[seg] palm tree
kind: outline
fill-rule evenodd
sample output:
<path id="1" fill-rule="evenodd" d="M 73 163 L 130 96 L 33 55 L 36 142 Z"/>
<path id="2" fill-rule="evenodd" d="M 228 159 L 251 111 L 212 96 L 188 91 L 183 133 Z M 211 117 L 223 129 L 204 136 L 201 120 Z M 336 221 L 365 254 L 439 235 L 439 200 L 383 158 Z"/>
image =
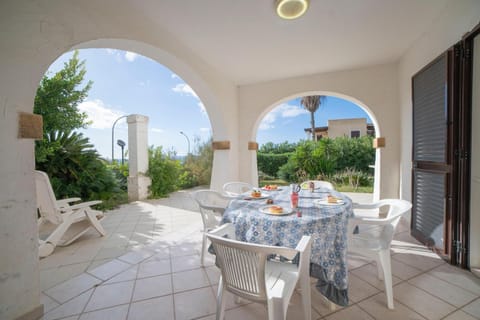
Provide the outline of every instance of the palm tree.
<path id="1" fill-rule="evenodd" d="M 315 125 L 314 114 L 319 108 L 321 104 L 325 100 L 326 96 L 322 96 L 317 95 L 313 96 L 306 96 L 302 97 L 301 101 L 301 105 L 308 111 L 310 112 L 311 118 L 311 128 L 312 140 L 314 141 L 316 140 L 315 129 Z"/>

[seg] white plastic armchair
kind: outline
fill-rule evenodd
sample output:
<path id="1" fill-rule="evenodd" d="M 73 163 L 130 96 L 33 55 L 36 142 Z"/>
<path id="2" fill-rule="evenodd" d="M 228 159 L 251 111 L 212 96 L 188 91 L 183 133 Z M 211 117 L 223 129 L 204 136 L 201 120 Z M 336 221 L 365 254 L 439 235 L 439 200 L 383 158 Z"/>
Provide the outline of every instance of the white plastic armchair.
<path id="1" fill-rule="evenodd" d="M 304 189 L 309 189 L 309 185 L 311 181 L 312 182 L 314 183 L 314 187 L 315 189 L 319 188 L 323 188 L 327 189 L 334 190 L 334 186 L 330 182 L 326 181 L 316 180 L 309 180 L 302 183 L 301 184 L 301 188 Z"/>
<path id="2" fill-rule="evenodd" d="M 244 182 L 228 182 L 223 185 L 223 190 L 226 195 L 233 197 L 235 197 L 254 188 L 251 184 Z"/>
<path id="3" fill-rule="evenodd" d="M 39 257 L 45 257 L 51 254 L 54 250 L 56 246 L 67 246 L 84 234 L 92 227 L 100 233 L 103 237 L 106 233 L 100 221 L 104 216 L 103 212 L 91 208 L 91 206 L 101 203 L 101 201 L 92 201 L 70 205 L 82 199 L 78 198 L 72 198 L 60 200 L 56 200 L 48 175 L 44 172 L 40 171 L 34 171 L 35 179 L 37 203 L 37 209 L 40 215 L 38 222 L 39 234 L 41 237 L 45 235 L 44 239 L 39 239 Z"/>
<path id="4" fill-rule="evenodd" d="M 390 310 L 394 308 L 393 298 L 392 279 L 390 250 L 391 242 L 400 219 L 413 206 L 410 202 L 398 199 L 384 199 L 371 204 L 354 204 L 354 208 L 355 216 L 349 220 L 348 247 L 348 252 L 376 261 L 379 279 L 384 281 L 385 289 L 387 297 L 387 305 Z M 386 206 L 390 207 L 384 217 L 360 216 L 355 209 L 372 210 L 378 214 L 379 209 Z"/>
<path id="5" fill-rule="evenodd" d="M 207 236 L 212 243 L 217 259 L 217 263 L 221 270 L 221 275 L 218 287 L 216 320 L 224 320 L 225 301 L 224 296 L 225 290 L 237 296 L 248 300 L 267 304 L 269 320 L 275 320 L 286 319 L 288 305 L 297 283 L 299 282 L 301 290 L 304 319 L 311 320 L 310 278 L 309 273 L 311 246 L 311 236 L 303 236 L 295 248 L 268 246 L 236 241 L 234 228 L 232 224 L 226 224 L 208 233 Z M 273 255 L 282 256 L 288 259 L 292 259 L 299 253 L 299 264 L 274 260 L 266 259 Z"/>
<path id="6" fill-rule="evenodd" d="M 197 202 L 201 214 L 203 225 L 203 237 L 202 242 L 201 261 L 201 265 L 204 266 L 205 254 L 207 249 L 207 238 L 206 233 L 214 228 L 218 227 L 219 223 L 224 212 L 228 204 L 231 199 L 225 196 L 220 193 L 213 190 L 198 190 L 191 193 L 192 198 Z"/>

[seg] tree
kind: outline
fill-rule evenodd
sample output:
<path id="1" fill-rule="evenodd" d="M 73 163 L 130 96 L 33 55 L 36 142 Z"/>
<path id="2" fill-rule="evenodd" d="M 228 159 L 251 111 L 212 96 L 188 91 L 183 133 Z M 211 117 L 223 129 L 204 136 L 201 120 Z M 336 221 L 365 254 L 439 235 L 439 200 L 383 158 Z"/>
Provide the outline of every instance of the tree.
<path id="1" fill-rule="evenodd" d="M 54 131 L 63 131 L 65 132 L 80 128 L 84 128 L 88 123 L 86 121 L 87 117 L 86 113 L 80 112 L 77 107 L 87 96 L 93 82 L 89 80 L 82 88 L 81 85 L 84 79 L 86 73 L 85 62 L 78 59 L 78 51 L 75 51 L 71 59 L 65 63 L 63 69 L 59 71 L 51 77 L 43 76 L 36 94 L 34 105 L 34 113 L 42 115 L 44 127 L 44 133 L 48 133 Z"/>
<path id="2" fill-rule="evenodd" d="M 112 172 L 100 157 L 87 138 L 72 130 L 83 128 L 87 125 L 87 115 L 79 110 L 78 106 L 86 97 L 92 85 L 91 81 L 84 82 L 84 77 L 86 73 L 85 62 L 78 59 L 78 52 L 75 51 L 72 58 L 64 64 L 64 68 L 51 77 L 45 76 L 41 81 L 35 99 L 34 112 L 43 116 L 44 125 L 43 140 L 35 142 L 36 169 L 44 171 L 49 175 L 55 194 L 58 199 L 66 197 L 79 197 L 85 200 L 103 200 L 102 208 L 111 207 L 122 200 L 123 195 Z"/>
<path id="3" fill-rule="evenodd" d="M 315 128 L 315 124 L 314 113 L 317 111 L 321 104 L 326 98 L 327 97 L 323 96 L 316 95 L 314 96 L 308 96 L 302 97 L 301 101 L 301 105 L 308 111 L 310 112 L 311 118 L 311 127 L 312 141 L 316 141 Z"/>

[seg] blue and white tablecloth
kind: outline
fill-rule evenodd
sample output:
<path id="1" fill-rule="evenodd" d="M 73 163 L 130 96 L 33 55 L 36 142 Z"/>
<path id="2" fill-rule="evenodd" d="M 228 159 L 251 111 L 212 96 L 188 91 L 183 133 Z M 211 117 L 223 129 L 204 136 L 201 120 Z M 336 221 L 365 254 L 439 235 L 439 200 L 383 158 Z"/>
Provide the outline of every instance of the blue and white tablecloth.
<path id="1" fill-rule="evenodd" d="M 352 202 L 347 196 L 335 191 L 324 189 L 319 189 L 312 193 L 303 189 L 300 193 L 299 206 L 302 216 L 298 217 L 296 213 L 282 216 L 278 216 L 261 213 L 259 209 L 267 204 L 265 200 L 245 200 L 241 198 L 231 201 L 223 216 L 222 223 L 232 222 L 236 230 L 236 236 L 238 240 L 254 243 L 295 248 L 297 244 L 303 235 L 309 235 L 313 237 L 310 271 L 310 275 L 318 279 L 316 286 L 319 291 L 331 301 L 342 306 L 348 305 L 348 288 L 347 249 L 347 228 L 348 218 L 353 217 Z M 282 191 L 270 193 L 275 204 L 290 209 L 290 191 L 286 188 Z M 314 205 L 313 199 L 326 197 L 328 193 L 342 199 L 345 204 L 337 205 L 327 205 L 318 207 Z"/>

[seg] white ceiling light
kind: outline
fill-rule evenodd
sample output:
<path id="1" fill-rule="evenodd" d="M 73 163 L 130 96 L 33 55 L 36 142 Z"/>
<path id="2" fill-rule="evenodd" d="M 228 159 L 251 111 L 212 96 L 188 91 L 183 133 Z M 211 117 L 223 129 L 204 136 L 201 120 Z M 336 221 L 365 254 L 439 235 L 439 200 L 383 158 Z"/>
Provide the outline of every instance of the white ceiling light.
<path id="1" fill-rule="evenodd" d="M 281 18 L 290 20 L 298 18 L 304 14 L 308 8 L 309 0 L 276 0 L 276 9 L 277 13 Z"/>

